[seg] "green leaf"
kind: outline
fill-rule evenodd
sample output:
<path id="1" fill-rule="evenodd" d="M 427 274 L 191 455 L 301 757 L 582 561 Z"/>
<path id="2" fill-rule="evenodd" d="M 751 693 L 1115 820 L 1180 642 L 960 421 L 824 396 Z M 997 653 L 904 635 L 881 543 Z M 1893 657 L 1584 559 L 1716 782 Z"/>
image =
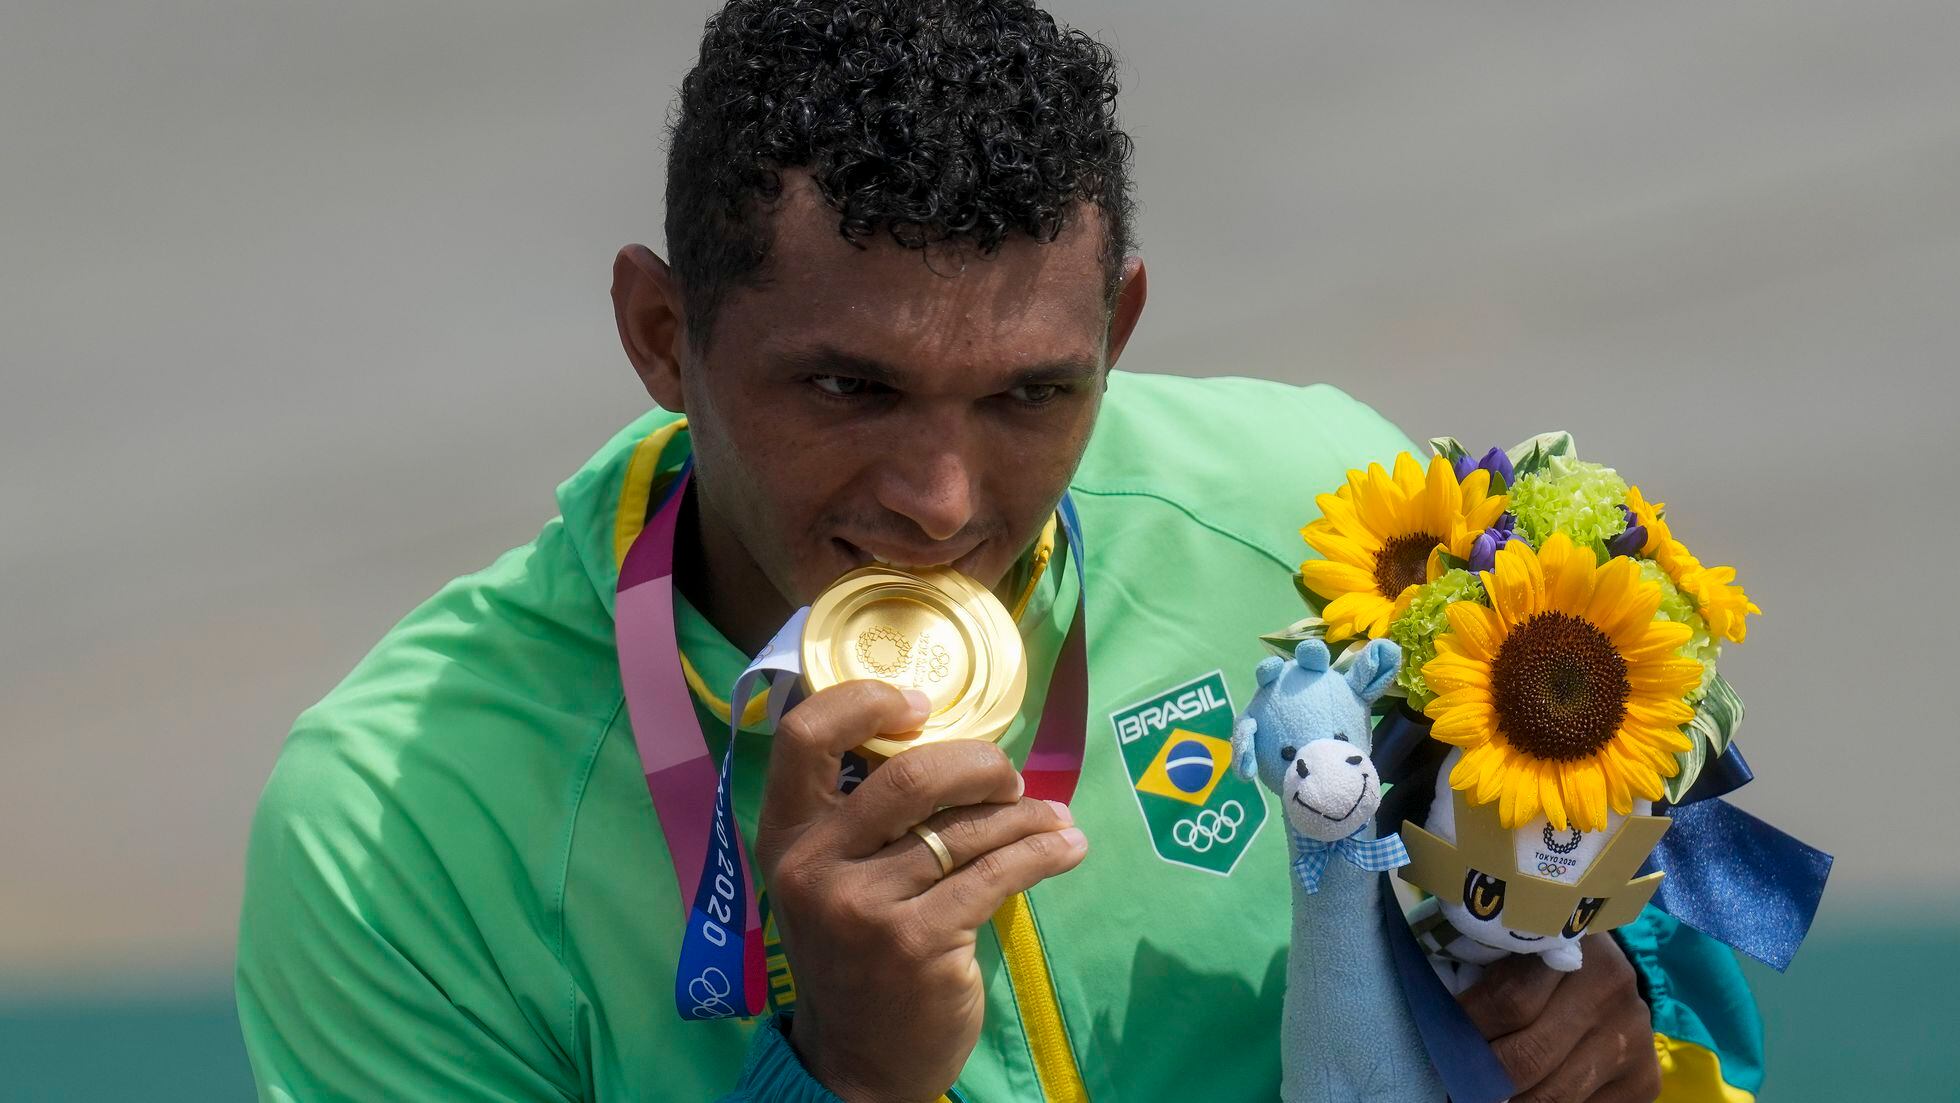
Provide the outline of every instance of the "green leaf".
<path id="1" fill-rule="evenodd" d="M 1295 622 L 1284 629 L 1260 635 L 1260 640 L 1276 654 L 1284 658 L 1292 658 L 1297 644 L 1308 639 L 1326 639 L 1327 622 L 1314 615 Z"/>
<path id="2" fill-rule="evenodd" d="M 1467 456 L 1467 452 L 1455 437 L 1437 437 L 1430 439 L 1429 444 L 1436 454 L 1443 456 L 1453 464 Z"/>
<path id="3" fill-rule="evenodd" d="M 1692 720 L 1683 730 L 1693 743 L 1691 750 L 1676 755 L 1682 767 L 1680 773 L 1666 782 L 1667 799 L 1676 803 L 1694 783 L 1709 758 L 1724 755 L 1740 726 L 1744 713 L 1743 704 L 1730 685 L 1719 674 L 1712 678 Z"/>
<path id="4" fill-rule="evenodd" d="M 1305 583 L 1301 574 L 1296 570 L 1292 576 L 1293 585 L 1314 617 L 1319 617 L 1326 605 L 1328 600 L 1311 590 Z"/>
<path id="5" fill-rule="evenodd" d="M 1442 552 L 1439 556 L 1439 563 L 1447 570 L 1458 570 L 1469 571 L 1468 561 L 1457 557 L 1447 552 Z"/>
<path id="6" fill-rule="evenodd" d="M 1740 728 L 1744 717 L 1744 704 L 1727 681 L 1718 674 L 1711 679 L 1706 692 L 1698 708 L 1694 724 L 1706 732 L 1713 753 L 1718 756 L 1724 753 Z"/>
<path id="7" fill-rule="evenodd" d="M 1519 478 L 1542 471 L 1554 457 L 1577 459 L 1576 446 L 1569 432 L 1557 431 L 1538 435 L 1508 450 L 1507 454 L 1513 464 L 1515 477 Z"/>
<path id="8" fill-rule="evenodd" d="M 1676 754 L 1682 769 L 1672 778 L 1665 779 L 1665 796 L 1670 803 L 1677 803 L 1683 798 L 1698 778 L 1708 755 L 1709 739 L 1698 723 L 1690 725 L 1686 732 L 1690 736 L 1692 744 L 1690 750 Z"/>

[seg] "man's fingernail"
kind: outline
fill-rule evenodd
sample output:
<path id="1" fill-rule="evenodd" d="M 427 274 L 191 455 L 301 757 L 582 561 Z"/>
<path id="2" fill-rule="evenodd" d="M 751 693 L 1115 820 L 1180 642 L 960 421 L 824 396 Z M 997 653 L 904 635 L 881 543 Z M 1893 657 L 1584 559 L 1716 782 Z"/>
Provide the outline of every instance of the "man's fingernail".
<path id="1" fill-rule="evenodd" d="M 1087 845 L 1086 837 L 1080 829 L 1072 826 L 1063 829 L 1057 833 L 1073 848 L 1086 851 Z"/>
<path id="2" fill-rule="evenodd" d="M 1045 802 L 1050 805 L 1062 823 L 1066 825 L 1073 823 L 1072 813 L 1067 805 L 1059 801 L 1049 800 Z"/>
<path id="3" fill-rule="evenodd" d="M 1015 775 L 1017 787 L 1013 799 L 1018 801 L 1025 793 L 1026 785 L 1024 776 L 1017 771 Z"/>
<path id="4" fill-rule="evenodd" d="M 923 719 L 931 713 L 931 700 L 924 692 L 914 689 L 906 689 L 902 693 L 915 715 Z"/>

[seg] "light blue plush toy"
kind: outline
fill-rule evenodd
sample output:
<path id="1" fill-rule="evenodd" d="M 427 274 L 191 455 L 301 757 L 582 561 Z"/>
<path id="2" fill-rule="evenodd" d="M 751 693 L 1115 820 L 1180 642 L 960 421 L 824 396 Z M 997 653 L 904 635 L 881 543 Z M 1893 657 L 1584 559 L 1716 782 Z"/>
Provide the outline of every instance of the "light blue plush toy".
<path id="1" fill-rule="evenodd" d="M 1381 800 L 1379 776 L 1369 757 L 1373 740 L 1368 708 L 1394 681 L 1402 656 L 1390 640 L 1371 641 L 1346 673 L 1330 669 L 1330 653 L 1320 640 L 1300 642 L 1293 659 L 1267 658 L 1256 670 L 1257 691 L 1233 731 L 1233 762 L 1243 777 L 1255 777 L 1280 796 L 1294 856 L 1292 866 L 1294 915 L 1282 1036 L 1283 1098 L 1291 1103 L 1351 1101 L 1442 1103 L 1446 1094 L 1427 1055 L 1396 978 L 1382 924 L 1379 877 L 1408 860 L 1397 835 L 1376 839 L 1373 818 Z"/>

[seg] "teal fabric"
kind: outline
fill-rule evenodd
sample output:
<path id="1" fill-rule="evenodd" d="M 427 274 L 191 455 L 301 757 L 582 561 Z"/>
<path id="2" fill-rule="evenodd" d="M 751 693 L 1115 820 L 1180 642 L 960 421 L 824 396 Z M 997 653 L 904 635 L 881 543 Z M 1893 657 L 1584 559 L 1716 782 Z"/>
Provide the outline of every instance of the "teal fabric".
<path id="1" fill-rule="evenodd" d="M 785 1017 L 773 1016 L 766 1025 L 754 1032 L 745 1060 L 740 1084 L 737 1090 L 722 1098 L 718 1103 L 841 1103 L 839 1097 L 811 1077 L 798 1058 L 783 1032 Z"/>
<path id="2" fill-rule="evenodd" d="M 1638 919 L 1614 932 L 1636 969 L 1650 1004 L 1656 1032 L 1709 1049 L 1719 1055 L 1722 1077 L 1730 1086 L 1753 1094 L 1760 1092 L 1764 1077 L 1764 1027 L 1733 950 L 1649 906 Z"/>

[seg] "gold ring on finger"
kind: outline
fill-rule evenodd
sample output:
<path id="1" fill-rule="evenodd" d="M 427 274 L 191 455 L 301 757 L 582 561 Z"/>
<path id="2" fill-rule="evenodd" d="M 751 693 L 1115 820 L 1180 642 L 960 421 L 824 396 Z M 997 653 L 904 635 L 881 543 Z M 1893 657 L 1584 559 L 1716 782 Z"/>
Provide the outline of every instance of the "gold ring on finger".
<path id="1" fill-rule="evenodd" d="M 909 830 L 921 839 L 933 853 L 940 867 L 941 878 L 951 873 L 955 864 L 949 849 L 938 833 L 921 822 Z"/>

